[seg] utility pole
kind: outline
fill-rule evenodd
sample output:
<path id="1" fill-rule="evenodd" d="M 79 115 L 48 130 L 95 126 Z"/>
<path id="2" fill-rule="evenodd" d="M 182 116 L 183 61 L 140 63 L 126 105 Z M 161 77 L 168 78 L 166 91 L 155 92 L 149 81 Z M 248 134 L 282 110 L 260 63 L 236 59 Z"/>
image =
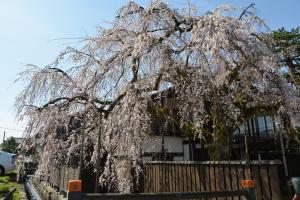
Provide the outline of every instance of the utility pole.
<path id="1" fill-rule="evenodd" d="M 6 132 L 4 130 L 3 141 L 2 142 L 6 141 L 5 140 Z"/>
<path id="2" fill-rule="evenodd" d="M 100 170 L 100 158 L 101 142 L 101 135 L 102 129 L 101 131 L 102 126 L 101 128 L 102 122 L 102 113 L 100 113 L 99 124 L 98 129 L 97 146 L 97 152 L 96 156 L 97 154 L 96 163 L 96 180 L 95 189 L 95 193 L 99 192 L 99 186 Z"/>
<path id="3" fill-rule="evenodd" d="M 245 150 L 246 160 L 249 161 L 250 159 L 249 152 L 248 143 L 248 139 L 247 132 L 245 132 L 244 142 L 245 144 Z"/>
<path id="4" fill-rule="evenodd" d="M 81 135 L 80 150 L 80 154 L 79 169 L 79 179 L 82 180 L 82 174 L 84 163 L 83 164 L 84 160 L 83 155 L 84 145 L 85 135 L 84 137 L 85 132 L 84 127 L 85 129 L 84 122 L 84 118 L 81 120 L 83 120 L 80 128 L 79 129 Z"/>
<path id="5" fill-rule="evenodd" d="M 286 177 L 288 177 L 288 168 L 286 158 L 285 151 L 284 142 L 283 144 L 283 139 L 282 130 L 279 131 L 279 136 L 281 149 L 283 162 L 284 170 Z"/>
<path id="6" fill-rule="evenodd" d="M 191 16 L 190 11 L 190 1 L 188 0 L 186 0 L 186 7 L 188 16 Z"/>

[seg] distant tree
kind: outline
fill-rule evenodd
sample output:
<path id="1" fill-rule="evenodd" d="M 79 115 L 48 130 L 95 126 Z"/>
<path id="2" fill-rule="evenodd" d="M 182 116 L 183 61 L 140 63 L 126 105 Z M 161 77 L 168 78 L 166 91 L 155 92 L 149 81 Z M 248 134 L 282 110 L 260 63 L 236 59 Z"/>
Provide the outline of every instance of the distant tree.
<path id="1" fill-rule="evenodd" d="M 300 27 L 296 27 L 298 28 L 293 28 L 289 31 L 284 28 L 280 28 L 279 30 L 273 31 L 270 35 L 271 43 L 271 47 L 273 51 L 278 57 L 278 66 L 282 68 L 287 68 L 284 70 L 284 74 L 288 81 L 294 85 L 298 90 L 299 88 L 300 82 Z M 295 144 L 299 145 L 299 129 L 295 129 L 292 125 L 292 118 L 298 117 L 290 113 L 285 113 L 287 114 L 281 116 L 282 126 L 283 124 L 283 129 L 290 144 Z M 293 149 L 292 145 L 287 145 Z M 296 120 L 298 119 L 293 119 Z"/>
<path id="2" fill-rule="evenodd" d="M 11 137 L 9 138 L 1 144 L 1 148 L 3 152 L 4 151 L 11 153 L 17 153 L 17 149 L 18 145 L 16 142 L 15 138 Z"/>
<path id="3" fill-rule="evenodd" d="M 273 51 L 279 55 L 280 61 L 280 65 L 286 67 L 288 67 L 288 73 L 286 74 L 288 78 L 291 82 L 296 84 L 300 84 L 300 36 L 299 27 L 295 28 L 294 28 L 289 31 L 285 30 L 285 28 L 282 28 L 278 30 L 272 32 L 271 36 L 273 40 Z"/>

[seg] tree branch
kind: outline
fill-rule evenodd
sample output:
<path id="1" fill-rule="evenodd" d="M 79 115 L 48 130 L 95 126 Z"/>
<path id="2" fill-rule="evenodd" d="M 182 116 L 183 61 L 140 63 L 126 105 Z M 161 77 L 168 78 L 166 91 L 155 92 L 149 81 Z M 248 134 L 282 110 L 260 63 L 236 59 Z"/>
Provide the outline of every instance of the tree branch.
<path id="1" fill-rule="evenodd" d="M 244 15 L 248 14 L 252 14 L 253 13 L 247 11 L 251 8 L 254 8 L 255 4 L 253 3 L 252 3 L 244 9 L 240 15 L 238 19 L 241 20 Z"/>

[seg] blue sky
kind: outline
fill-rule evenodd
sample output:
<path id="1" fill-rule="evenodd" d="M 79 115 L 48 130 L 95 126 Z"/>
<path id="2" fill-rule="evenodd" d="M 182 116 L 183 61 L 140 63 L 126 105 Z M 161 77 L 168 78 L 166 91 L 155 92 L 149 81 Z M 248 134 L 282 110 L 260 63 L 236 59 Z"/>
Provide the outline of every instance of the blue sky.
<path id="1" fill-rule="evenodd" d="M 2 142 L 3 131 L 6 131 L 6 136 L 22 136 L 22 132 L 8 129 L 22 129 L 22 123 L 17 123 L 14 119 L 15 115 L 13 105 L 17 94 L 21 91 L 22 83 L 13 84 L 17 77 L 17 73 L 22 71 L 27 63 L 43 66 L 53 61 L 58 52 L 64 48 L 66 44 L 72 41 L 64 38 L 76 38 L 94 34 L 97 25 L 106 26 L 105 20 L 112 20 L 114 15 L 119 7 L 127 3 L 129 0 L 42 0 L 0 0 L 0 67 L 1 71 L 0 76 L 0 142 Z M 266 20 L 267 24 L 273 29 L 277 29 L 281 27 L 285 27 L 289 29 L 293 27 L 300 26 L 300 0 L 261 0 L 257 1 L 239 0 L 190 0 L 191 4 L 195 5 L 200 11 L 200 13 L 210 10 L 221 4 L 231 4 L 238 7 L 244 7 L 254 2 L 258 10 L 258 15 Z M 186 5 L 186 0 L 165 0 L 174 7 L 182 7 Z M 138 4 L 145 5 L 150 1 L 142 0 L 137 0 Z"/>

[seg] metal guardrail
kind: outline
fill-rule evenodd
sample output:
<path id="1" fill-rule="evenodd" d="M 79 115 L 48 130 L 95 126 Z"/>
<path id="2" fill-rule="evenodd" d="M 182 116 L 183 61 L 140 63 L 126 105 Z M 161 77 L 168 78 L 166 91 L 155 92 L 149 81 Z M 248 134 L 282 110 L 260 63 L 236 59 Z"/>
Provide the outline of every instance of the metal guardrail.
<path id="1" fill-rule="evenodd" d="M 100 193 L 82 193 L 82 184 L 81 180 L 71 180 L 68 184 L 68 195 L 67 200 L 99 200 L 97 199 L 106 200 L 154 200 L 185 199 L 205 199 L 233 197 L 244 197 L 245 200 L 256 200 L 255 189 L 255 181 L 251 180 L 245 180 L 241 181 L 241 187 L 245 189 L 237 190 L 230 190 L 203 192 L 205 191 L 199 192 L 175 192 L 153 193 L 128 193 L 124 194 L 116 193 L 108 193 L 104 194 Z"/>
<path id="2" fill-rule="evenodd" d="M 185 192 L 163 193 L 141 193 L 119 194 L 96 194 L 98 193 L 92 194 L 82 194 L 81 200 L 94 200 L 98 199 L 105 200 L 161 200 L 182 199 L 203 199 L 208 198 L 229 197 L 245 197 L 246 200 L 255 200 L 252 198 L 248 198 L 252 195 L 249 195 L 249 191 L 247 190 L 236 190 L 232 191 L 226 191 L 204 192 Z"/>

